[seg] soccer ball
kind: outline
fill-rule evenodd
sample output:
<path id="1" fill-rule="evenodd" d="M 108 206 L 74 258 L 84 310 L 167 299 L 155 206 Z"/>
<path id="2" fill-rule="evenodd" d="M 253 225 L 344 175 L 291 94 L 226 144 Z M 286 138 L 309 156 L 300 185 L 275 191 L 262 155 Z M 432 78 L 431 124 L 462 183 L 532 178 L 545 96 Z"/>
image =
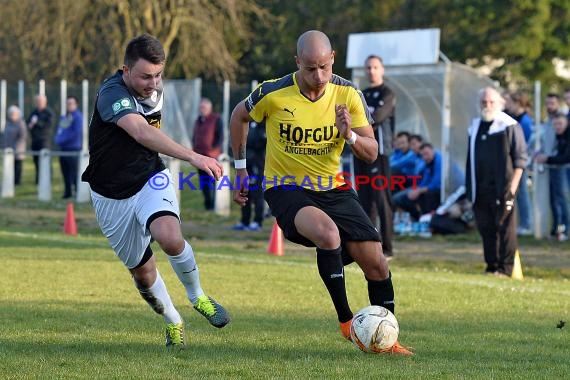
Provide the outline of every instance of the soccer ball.
<path id="1" fill-rule="evenodd" d="M 367 352 L 376 353 L 388 348 L 392 347 L 397 340 L 399 332 L 399 324 L 394 314 L 384 307 L 374 305 L 363 308 L 354 315 L 351 326 L 350 333 L 352 341 L 360 350 Z"/>

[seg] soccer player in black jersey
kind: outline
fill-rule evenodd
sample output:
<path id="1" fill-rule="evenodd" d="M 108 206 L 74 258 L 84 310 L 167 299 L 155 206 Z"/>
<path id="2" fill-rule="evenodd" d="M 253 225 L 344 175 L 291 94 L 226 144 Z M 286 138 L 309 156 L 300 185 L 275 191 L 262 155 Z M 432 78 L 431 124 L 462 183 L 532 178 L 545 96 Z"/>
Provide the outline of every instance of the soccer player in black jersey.
<path id="1" fill-rule="evenodd" d="M 186 161 L 217 179 L 223 175 L 222 166 L 214 159 L 198 154 L 189 148 L 178 144 L 160 130 L 163 103 L 162 78 L 165 62 L 165 55 L 162 45 L 155 37 L 145 34 L 131 40 L 126 49 L 123 68 L 104 81 L 98 92 L 93 115 L 89 127 L 89 141 L 90 163 L 81 178 L 91 185 L 91 196 L 97 219 L 103 233 L 108 239 L 117 256 L 131 272 L 135 286 L 154 311 L 163 316 L 166 324 L 166 346 L 184 347 L 184 326 L 181 316 L 173 305 L 164 283 L 156 267 L 156 261 L 150 246 L 151 240 L 155 240 L 167 255 L 171 265 L 185 288 L 189 299 L 196 310 L 206 317 L 211 324 L 217 327 L 224 327 L 229 321 L 229 315 L 221 305 L 205 294 L 201 287 L 198 269 L 192 248 L 183 238 L 180 227 L 179 206 L 170 174 L 160 157 L 160 153 Z"/>

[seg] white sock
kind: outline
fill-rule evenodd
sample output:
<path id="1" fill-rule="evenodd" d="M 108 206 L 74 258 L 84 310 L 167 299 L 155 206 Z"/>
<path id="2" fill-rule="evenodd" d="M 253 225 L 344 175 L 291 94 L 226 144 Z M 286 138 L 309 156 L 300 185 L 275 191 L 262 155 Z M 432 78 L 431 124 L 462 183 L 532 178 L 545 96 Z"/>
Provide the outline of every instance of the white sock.
<path id="1" fill-rule="evenodd" d="M 137 287 L 141 295 L 154 311 L 162 315 L 166 323 L 182 323 L 182 318 L 174 306 L 169 295 L 164 282 L 160 274 L 157 269 L 155 283 L 148 289 L 142 289 Z"/>
<path id="2" fill-rule="evenodd" d="M 173 268 L 179 279 L 183 284 L 186 290 L 188 297 L 192 304 L 196 303 L 199 296 L 204 295 L 204 292 L 201 287 L 200 283 L 199 272 L 192 248 L 186 241 L 185 246 L 182 252 L 176 256 L 167 256 Z"/>

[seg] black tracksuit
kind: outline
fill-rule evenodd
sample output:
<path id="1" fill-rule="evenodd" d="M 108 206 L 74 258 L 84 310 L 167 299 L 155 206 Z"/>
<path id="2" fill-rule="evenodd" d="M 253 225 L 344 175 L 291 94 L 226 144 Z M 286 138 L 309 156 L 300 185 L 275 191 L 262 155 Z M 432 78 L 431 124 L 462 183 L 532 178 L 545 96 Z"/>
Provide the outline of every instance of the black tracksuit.
<path id="1" fill-rule="evenodd" d="M 523 132 L 519 124 L 509 116 L 502 112 L 491 122 L 483 122 L 479 118 L 474 119 L 469 131 L 469 140 L 466 171 L 466 182 L 467 196 L 473 203 L 473 208 L 478 229 L 483 241 L 483 246 L 487 272 L 498 272 L 511 276 L 515 253 L 518 247 L 516 231 L 516 218 L 513 212 L 506 211 L 506 201 L 514 198 L 514 194 L 508 194 L 515 168 L 525 168 L 527 160 L 527 150 Z"/>
<path id="2" fill-rule="evenodd" d="M 374 133 L 379 145 L 379 153 L 376 161 L 370 165 L 354 156 L 354 171 L 356 176 L 365 175 L 371 178 L 379 174 L 390 180 L 390 170 L 389 159 L 392 149 L 392 142 L 395 129 L 395 96 L 391 89 L 384 84 L 369 88 L 362 91 L 368 106 L 374 109 L 372 113 L 374 120 Z M 380 229 L 383 251 L 386 256 L 392 256 L 393 252 L 392 246 L 393 232 L 393 212 L 390 185 L 383 190 L 377 190 L 368 184 L 359 186 L 358 196 L 363 208 L 371 219 L 376 213 L 380 222 Z"/>

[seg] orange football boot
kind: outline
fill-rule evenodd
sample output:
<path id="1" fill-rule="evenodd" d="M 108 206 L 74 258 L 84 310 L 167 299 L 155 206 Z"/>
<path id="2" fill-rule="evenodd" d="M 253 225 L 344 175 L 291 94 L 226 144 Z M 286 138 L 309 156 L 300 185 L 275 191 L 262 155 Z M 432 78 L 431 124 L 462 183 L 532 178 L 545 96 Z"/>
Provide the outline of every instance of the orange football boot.
<path id="1" fill-rule="evenodd" d="M 374 352 L 381 353 L 385 353 L 398 355 L 407 356 L 412 356 L 415 354 L 410 350 L 402 345 L 397 341 L 396 342 L 393 346 L 389 348 L 376 351 Z"/>
<path id="2" fill-rule="evenodd" d="M 350 331 L 352 322 L 352 319 L 348 321 L 343 323 L 340 323 L 340 329 L 342 334 L 344 338 L 350 341 L 352 340 L 350 335 Z"/>

